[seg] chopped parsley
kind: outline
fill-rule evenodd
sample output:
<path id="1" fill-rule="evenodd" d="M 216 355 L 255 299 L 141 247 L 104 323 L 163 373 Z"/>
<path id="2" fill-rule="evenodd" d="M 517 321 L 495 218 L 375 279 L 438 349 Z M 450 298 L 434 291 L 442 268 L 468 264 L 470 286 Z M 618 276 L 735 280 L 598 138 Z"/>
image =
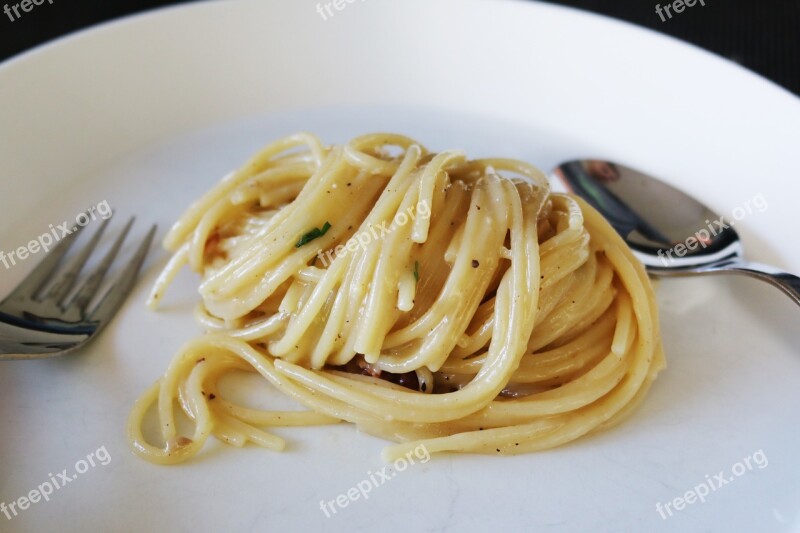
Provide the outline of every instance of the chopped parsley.
<path id="1" fill-rule="evenodd" d="M 413 274 L 415 279 L 415 283 L 419 281 L 419 262 L 417 261 L 415 261 L 414 265 L 414 269 Z"/>
<path id="2" fill-rule="evenodd" d="M 295 245 L 296 248 L 302 247 L 304 245 L 326 234 L 331 227 L 330 222 L 326 222 L 321 229 L 316 227 L 302 236 Z"/>

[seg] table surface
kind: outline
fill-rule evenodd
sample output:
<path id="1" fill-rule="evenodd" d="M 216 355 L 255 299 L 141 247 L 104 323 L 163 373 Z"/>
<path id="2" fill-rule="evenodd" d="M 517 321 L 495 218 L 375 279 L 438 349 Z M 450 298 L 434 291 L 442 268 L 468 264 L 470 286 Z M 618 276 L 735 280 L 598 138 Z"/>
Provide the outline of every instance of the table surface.
<path id="1" fill-rule="evenodd" d="M 768 78 L 800 96 L 800 34 L 796 31 L 800 24 L 800 0 L 689 0 L 693 7 L 679 6 L 680 14 L 666 7 L 676 2 L 631 0 L 551 0 L 551 2 L 592 11 L 640 25 L 692 43 L 736 62 Z M 71 0 L 37 6 L 13 20 L 14 14 L 0 13 L 0 61 L 59 36 L 105 21 L 132 13 L 168 5 L 186 3 L 191 0 L 116 0 L 112 2 L 99 2 L 95 0 Z M 657 5 L 661 7 L 661 16 L 656 11 Z M 11 8 L 18 2 L 8 2 Z"/>

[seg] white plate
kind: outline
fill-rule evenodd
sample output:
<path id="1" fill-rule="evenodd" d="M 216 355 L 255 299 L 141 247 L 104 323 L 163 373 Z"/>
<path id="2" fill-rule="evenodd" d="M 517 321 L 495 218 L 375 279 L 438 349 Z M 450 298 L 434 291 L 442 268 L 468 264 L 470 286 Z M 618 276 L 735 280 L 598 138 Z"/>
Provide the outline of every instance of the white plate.
<path id="1" fill-rule="evenodd" d="M 325 22 L 311 0 L 201 3 L 131 18 L 67 38 L 0 66 L 0 251 L 14 249 L 90 205 L 106 200 L 116 208 L 116 230 L 129 213 L 166 228 L 189 202 L 264 143 L 295 130 L 313 130 L 332 143 L 369 130 L 392 130 L 415 136 L 435 149 L 463 147 L 475 156 L 498 155 L 528 159 L 546 170 L 563 159 L 591 154 L 620 160 L 661 176 L 704 199 L 722 215 L 762 193 L 769 208 L 749 215 L 738 224 L 752 258 L 800 272 L 796 217 L 800 174 L 800 103 L 797 98 L 743 69 L 689 46 L 628 25 L 584 13 L 529 2 L 397 0 L 346 3 Z M 281 430 L 291 444 L 283 455 L 251 447 L 239 451 L 211 441 L 198 458 L 178 467 L 156 467 L 131 455 L 124 438 L 124 423 L 134 399 L 162 372 L 179 346 L 199 332 L 190 315 L 197 280 L 185 273 L 168 294 L 160 315 L 144 310 L 144 293 L 167 256 L 154 252 L 139 286 L 111 327 L 84 352 L 63 359 L 0 364 L 0 502 L 13 502 L 64 469 L 72 472 L 88 454 L 104 446 L 111 458 L 9 520 L 0 513 L 0 530 L 346 531 L 376 528 L 399 531 L 431 530 L 786 531 L 800 529 L 800 386 L 798 309 L 777 291 L 754 281 L 726 278 L 664 281 L 658 288 L 668 365 L 638 413 L 620 428 L 551 451 L 518 457 L 444 456 L 413 466 L 327 519 L 320 507 L 385 466 L 378 455 L 384 443 L 346 426 Z M 732 481 L 663 519 L 656 509 L 723 471 Z M 34 257 L 13 268 L 0 267 L 0 291 L 8 291 L 36 262 Z M 736 465 L 754 454 L 766 458 L 734 478 Z"/>

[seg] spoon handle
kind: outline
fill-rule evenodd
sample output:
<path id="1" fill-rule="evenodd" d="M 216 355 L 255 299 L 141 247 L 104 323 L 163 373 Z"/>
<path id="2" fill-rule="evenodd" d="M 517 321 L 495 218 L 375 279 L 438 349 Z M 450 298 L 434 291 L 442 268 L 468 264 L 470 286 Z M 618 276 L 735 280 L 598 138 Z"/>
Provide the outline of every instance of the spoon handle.
<path id="1" fill-rule="evenodd" d="M 729 272 L 742 274 L 767 282 L 781 290 L 793 300 L 796 304 L 800 305 L 800 277 L 786 272 L 774 267 L 757 263 L 753 263 L 735 259 L 736 260 L 723 261 L 709 265 L 701 270 L 707 272 Z"/>

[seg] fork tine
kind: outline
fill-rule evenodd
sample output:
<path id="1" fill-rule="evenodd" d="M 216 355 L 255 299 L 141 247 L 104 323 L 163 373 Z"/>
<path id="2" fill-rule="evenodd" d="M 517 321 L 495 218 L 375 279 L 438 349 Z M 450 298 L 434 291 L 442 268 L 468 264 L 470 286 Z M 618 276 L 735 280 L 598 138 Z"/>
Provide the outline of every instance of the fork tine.
<path id="1" fill-rule="evenodd" d="M 7 297 L 4 301 L 15 299 L 30 299 L 34 298 L 53 273 L 83 227 L 79 226 L 59 242 L 45 257 Z"/>
<path id="2" fill-rule="evenodd" d="M 110 220 L 110 218 L 104 220 L 92 237 L 91 241 L 82 249 L 76 258 L 72 262 L 67 270 L 59 275 L 58 279 L 48 292 L 45 298 L 60 303 L 67 295 L 74 285 L 80 272 L 99 241 Z"/>
<path id="3" fill-rule="evenodd" d="M 70 307 L 75 306 L 80 309 L 84 310 L 97 291 L 113 261 L 118 253 L 134 221 L 134 217 L 131 217 L 119 236 L 113 244 L 111 248 L 106 254 L 102 261 L 88 277 L 83 283 L 77 293 L 69 304 Z"/>
<path id="4" fill-rule="evenodd" d="M 91 319 L 104 323 L 108 322 L 114 315 L 121 304 L 123 302 L 134 285 L 135 280 L 148 252 L 157 228 L 154 224 L 126 267 L 100 302 L 91 313 Z"/>

